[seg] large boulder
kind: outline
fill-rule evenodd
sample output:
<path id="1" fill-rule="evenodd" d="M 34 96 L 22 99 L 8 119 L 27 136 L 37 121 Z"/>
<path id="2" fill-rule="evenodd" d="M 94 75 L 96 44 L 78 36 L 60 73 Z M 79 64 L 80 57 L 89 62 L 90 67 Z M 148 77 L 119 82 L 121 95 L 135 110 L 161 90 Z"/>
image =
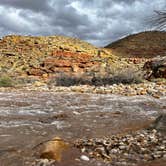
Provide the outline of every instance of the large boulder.
<path id="1" fill-rule="evenodd" d="M 151 129 L 155 129 L 161 132 L 162 132 L 166 133 L 166 113 L 164 113 L 162 114 L 156 118 L 156 120 L 152 123 L 150 127 Z"/>
<path id="2" fill-rule="evenodd" d="M 50 140 L 39 144 L 35 147 L 34 148 L 34 156 L 39 159 L 40 159 L 41 163 L 43 162 L 41 161 L 48 161 L 52 162 L 52 164 L 39 164 L 42 165 L 53 165 L 64 166 L 71 165 L 71 166 L 75 165 L 79 165 L 79 161 L 76 161 L 76 159 L 78 160 L 82 155 L 81 151 L 72 144 L 72 141 L 71 143 L 67 142 L 59 137 L 54 137 L 54 138 Z"/>
<path id="3" fill-rule="evenodd" d="M 62 155 L 63 151 L 67 150 L 69 148 L 69 144 L 65 142 L 60 138 L 58 137 L 56 137 L 52 140 L 47 142 L 43 145 L 43 149 L 42 149 L 40 157 L 43 158 L 50 159 L 54 159 L 56 161 L 60 162 L 62 158 Z"/>
<path id="4" fill-rule="evenodd" d="M 166 78 L 166 56 L 164 57 L 158 57 L 146 62 L 144 65 L 143 69 L 146 71 L 145 77 L 147 78 L 145 79 L 158 78 Z"/>

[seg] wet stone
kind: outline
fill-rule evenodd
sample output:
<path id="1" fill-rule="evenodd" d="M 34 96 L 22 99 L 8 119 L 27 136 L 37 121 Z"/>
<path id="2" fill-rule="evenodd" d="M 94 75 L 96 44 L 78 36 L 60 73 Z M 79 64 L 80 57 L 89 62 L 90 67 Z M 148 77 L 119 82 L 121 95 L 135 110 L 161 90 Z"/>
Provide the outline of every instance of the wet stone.
<path id="1" fill-rule="evenodd" d="M 155 130 L 144 130 L 133 133 L 124 137 L 119 135 L 115 136 L 115 135 L 109 138 L 102 138 L 86 140 L 80 140 L 76 141 L 75 146 L 78 148 L 82 148 L 93 158 L 101 159 L 112 164 L 119 165 L 133 165 L 143 161 L 152 161 L 158 159 L 164 158 L 165 154 L 165 148 L 166 144 L 165 144 L 160 140 L 165 140 L 166 136 L 162 134 Z M 146 144 L 142 142 L 143 141 L 147 142 L 146 143 Z M 142 140 L 139 138 L 143 138 Z M 107 141 L 107 145 L 105 143 Z M 111 144 L 108 143 L 109 142 L 111 142 Z"/>

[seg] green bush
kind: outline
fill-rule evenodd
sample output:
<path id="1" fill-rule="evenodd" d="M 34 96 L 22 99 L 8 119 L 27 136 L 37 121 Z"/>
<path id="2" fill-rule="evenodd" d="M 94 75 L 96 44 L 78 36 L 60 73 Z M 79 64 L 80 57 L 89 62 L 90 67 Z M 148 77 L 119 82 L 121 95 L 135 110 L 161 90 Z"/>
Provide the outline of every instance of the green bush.
<path id="1" fill-rule="evenodd" d="M 14 82 L 11 77 L 7 76 L 0 76 L 0 87 L 10 87 L 14 86 Z"/>

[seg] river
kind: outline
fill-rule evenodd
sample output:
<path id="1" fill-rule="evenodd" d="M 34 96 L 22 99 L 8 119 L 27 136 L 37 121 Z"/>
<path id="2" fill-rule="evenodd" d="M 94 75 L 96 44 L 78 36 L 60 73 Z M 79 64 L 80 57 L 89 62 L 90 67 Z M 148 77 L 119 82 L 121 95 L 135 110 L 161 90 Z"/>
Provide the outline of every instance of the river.
<path id="1" fill-rule="evenodd" d="M 72 141 L 78 138 L 91 138 L 107 136 L 114 134 L 129 132 L 147 127 L 161 112 L 165 111 L 166 105 L 166 97 L 162 97 L 158 99 L 148 96 L 130 96 L 132 97 L 114 95 L 90 94 L 67 93 L 41 92 L 32 91 L 26 92 L 21 91 L 19 92 L 0 92 L 0 162 L 2 166 L 17 166 L 26 165 L 26 162 L 33 160 L 33 148 L 39 143 L 50 139 L 55 136 L 61 137 L 67 140 Z"/>

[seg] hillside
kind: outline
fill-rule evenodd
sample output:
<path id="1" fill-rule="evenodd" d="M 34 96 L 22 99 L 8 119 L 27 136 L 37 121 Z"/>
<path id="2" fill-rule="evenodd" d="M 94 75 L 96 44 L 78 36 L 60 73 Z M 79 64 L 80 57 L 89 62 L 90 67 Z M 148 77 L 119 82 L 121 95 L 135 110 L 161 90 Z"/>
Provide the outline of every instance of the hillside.
<path id="1" fill-rule="evenodd" d="M 106 58 L 111 62 L 116 58 L 111 53 L 111 52 L 106 49 L 96 47 L 86 42 L 73 38 L 61 36 L 42 36 L 38 37 L 26 36 L 18 36 L 12 35 L 4 37 L 0 41 L 0 73 L 4 73 L 16 76 L 25 75 L 39 76 L 39 77 L 44 75 L 46 77 L 50 75 L 55 74 L 62 72 L 73 73 L 82 73 L 94 70 L 98 70 L 102 60 Z"/>
<path id="2" fill-rule="evenodd" d="M 131 35 L 128 36 L 110 44 L 105 47 L 108 48 L 112 50 L 115 55 L 122 57 L 135 57 L 146 58 L 150 58 L 155 57 L 159 55 L 161 56 L 165 56 L 166 54 L 166 32 L 162 31 L 149 31 L 145 32 L 142 32 L 137 34 Z"/>

